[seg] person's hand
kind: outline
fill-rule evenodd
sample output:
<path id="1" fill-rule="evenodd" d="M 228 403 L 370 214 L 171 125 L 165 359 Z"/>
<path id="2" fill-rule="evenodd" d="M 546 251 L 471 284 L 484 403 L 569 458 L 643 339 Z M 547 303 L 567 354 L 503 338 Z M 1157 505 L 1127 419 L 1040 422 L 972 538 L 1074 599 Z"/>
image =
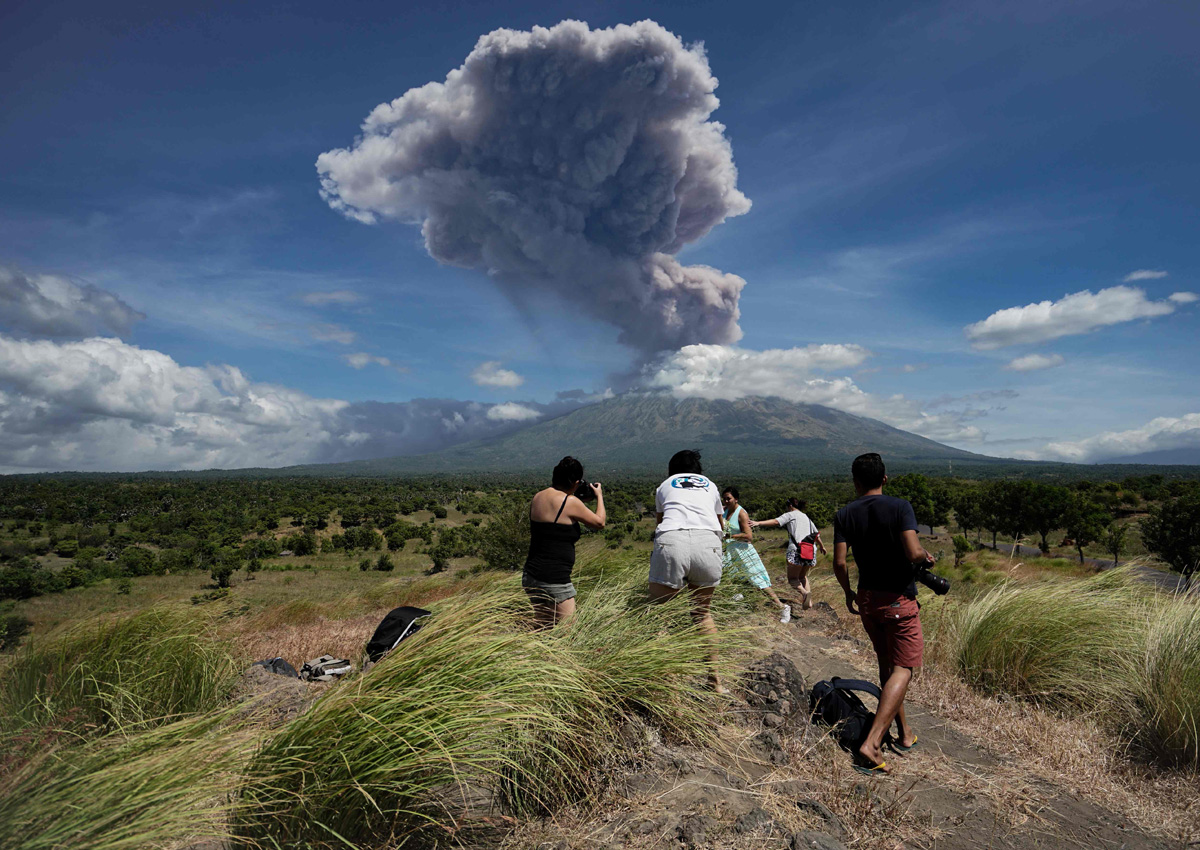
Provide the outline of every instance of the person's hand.
<path id="1" fill-rule="evenodd" d="M 602 485 L 598 482 L 589 482 L 589 485 L 598 500 L 602 495 Z"/>
<path id="2" fill-rule="evenodd" d="M 853 615 L 858 616 L 860 613 L 856 604 L 856 597 L 853 592 L 847 591 L 845 594 L 845 598 L 848 611 Z"/>
<path id="3" fill-rule="evenodd" d="M 756 528 L 760 525 L 760 521 L 750 520 L 748 525 L 752 528 Z"/>

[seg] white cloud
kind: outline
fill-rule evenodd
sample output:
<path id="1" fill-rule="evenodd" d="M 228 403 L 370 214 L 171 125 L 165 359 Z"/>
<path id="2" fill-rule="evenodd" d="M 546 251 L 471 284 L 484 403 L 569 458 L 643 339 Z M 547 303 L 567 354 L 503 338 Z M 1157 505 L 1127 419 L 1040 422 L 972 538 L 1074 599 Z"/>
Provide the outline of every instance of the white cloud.
<path id="1" fill-rule="evenodd" d="M 10 468 L 59 469 L 163 469 L 285 465 L 306 461 L 323 445 L 339 439 L 339 413 L 348 405 L 344 401 L 314 398 L 286 387 L 252 382 L 233 366 L 186 367 L 160 352 L 138 348 L 116 339 L 92 338 L 74 342 L 24 341 L 0 335 L 0 464 Z"/>
<path id="2" fill-rule="evenodd" d="M 1200 448 L 1200 413 L 1191 413 L 1177 418 L 1169 417 L 1156 418 L 1140 428 L 1117 432 L 1107 432 L 1077 441 L 1058 441 L 1049 443 L 1039 451 L 1025 452 L 1027 456 L 1043 459 L 1085 463 L 1155 451 L 1188 448 Z"/>
<path id="3" fill-rule="evenodd" d="M 470 376 L 472 381 L 480 386 L 507 388 L 513 388 L 522 385 L 525 381 L 524 377 L 513 371 L 501 367 L 501 361 L 486 361 L 474 370 Z"/>
<path id="4" fill-rule="evenodd" d="M 89 284 L 78 284 L 60 276 L 35 274 L 29 275 L 15 269 L 0 267 L 0 324 L 17 333 L 43 337 L 76 338 L 102 333 L 127 335 L 135 322 L 145 319 L 145 315 L 135 310 L 115 295 Z"/>
<path id="5" fill-rule="evenodd" d="M 407 367 L 396 363 L 388 358 L 363 352 L 343 355 L 343 359 L 354 369 L 360 370 L 369 365 L 377 365 L 382 367 L 389 368 L 401 373 L 405 373 L 409 371 Z"/>
<path id="6" fill-rule="evenodd" d="M 1200 295 L 1190 292 L 1176 292 L 1169 296 L 1168 300 L 1178 304 L 1184 304 L 1193 303 L 1200 299 Z"/>
<path id="7" fill-rule="evenodd" d="M 356 340 L 357 334 L 342 325 L 321 323 L 309 325 L 309 332 L 315 340 L 323 342 L 334 342 L 345 345 L 350 345 Z"/>
<path id="8" fill-rule="evenodd" d="M 1046 301 L 1000 310 L 982 321 L 965 327 L 965 333 L 975 349 L 988 350 L 1019 344 L 1038 343 L 1065 336 L 1086 333 L 1095 329 L 1124 322 L 1170 314 L 1176 307 L 1168 301 L 1153 302 L 1147 299 L 1144 291 L 1134 287 L 1116 286 L 1093 293 L 1087 290 L 1067 295 L 1055 302 Z"/>
<path id="9" fill-rule="evenodd" d="M 692 345 L 670 355 L 645 371 L 645 380 L 648 387 L 669 389 L 677 398 L 696 397 L 710 399 L 735 399 L 750 396 L 777 396 L 791 401 L 824 405 L 858 415 L 878 419 L 899 428 L 939 440 L 976 441 L 983 438 L 983 431 L 965 421 L 987 412 L 978 409 L 929 413 L 917 402 L 900 395 L 886 397 L 874 396 L 863 391 L 849 378 L 813 378 L 811 372 L 858 366 L 871 354 L 858 345 L 826 344 L 786 350 L 751 351 L 734 347 L 713 345 Z"/>
<path id="10" fill-rule="evenodd" d="M 671 387 L 679 396 L 727 399 L 753 395 L 785 397 L 797 383 L 797 379 L 818 371 L 852 368 L 861 364 L 870 356 L 870 352 L 858 345 L 824 344 L 801 348 L 754 351 L 731 346 L 699 344 L 683 347 L 649 369 L 651 386 Z"/>
<path id="11" fill-rule="evenodd" d="M 1123 278 L 1123 282 L 1132 282 L 1146 280 L 1162 279 L 1168 276 L 1168 272 L 1160 270 L 1154 270 L 1143 269 L 1137 270 L 1130 273 Z"/>
<path id="12" fill-rule="evenodd" d="M 489 408 L 486 415 L 489 420 L 507 422 L 529 421 L 541 417 L 541 412 L 526 406 L 512 402 L 507 402 L 495 405 Z"/>
<path id="13" fill-rule="evenodd" d="M 1035 354 L 1031 354 L 1013 359 L 1005 368 L 1010 371 L 1021 372 L 1028 372 L 1052 368 L 1062 365 L 1065 361 L 1062 355 L 1056 354 L 1049 355 Z"/>
<path id="14" fill-rule="evenodd" d="M 301 295 L 300 299 L 304 304 L 312 306 L 325 306 L 329 305 L 350 306 L 361 302 L 364 298 L 357 293 L 347 290 L 338 290 L 336 291 L 311 292 Z"/>

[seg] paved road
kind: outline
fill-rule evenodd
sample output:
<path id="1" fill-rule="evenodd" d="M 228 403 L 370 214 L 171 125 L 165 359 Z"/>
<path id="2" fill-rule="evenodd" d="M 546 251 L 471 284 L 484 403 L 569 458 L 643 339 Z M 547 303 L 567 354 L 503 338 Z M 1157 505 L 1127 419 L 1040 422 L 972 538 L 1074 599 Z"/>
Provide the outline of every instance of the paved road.
<path id="1" fill-rule="evenodd" d="M 1142 580 L 1150 583 L 1167 592 L 1190 592 L 1200 596 L 1200 581 L 1192 581 L 1190 589 L 1181 575 L 1157 569 L 1148 566 L 1140 565 L 1133 568 L 1133 573 Z M 1114 561 L 1106 559 L 1083 558 L 1083 563 L 1100 571 L 1113 569 L 1116 565 Z M 1027 558 L 1035 558 L 1042 557 L 1041 549 L 1018 544 L 1016 555 Z M 1000 544 L 994 547 L 987 543 L 981 543 L 985 547 L 1006 554 L 1012 553 L 1013 548 L 1012 544 Z"/>

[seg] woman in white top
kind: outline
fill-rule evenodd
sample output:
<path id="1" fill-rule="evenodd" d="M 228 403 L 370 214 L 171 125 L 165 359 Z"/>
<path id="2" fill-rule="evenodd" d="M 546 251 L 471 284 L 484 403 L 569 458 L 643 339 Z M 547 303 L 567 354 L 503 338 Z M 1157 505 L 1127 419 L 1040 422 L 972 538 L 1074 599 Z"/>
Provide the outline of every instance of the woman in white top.
<path id="1" fill-rule="evenodd" d="M 808 505 L 802 500 L 792 497 L 787 500 L 789 510 L 776 519 L 750 522 L 752 528 L 781 527 L 788 531 L 789 539 L 786 558 L 789 584 L 802 595 L 802 608 L 806 610 L 812 608 L 811 593 L 807 577 L 810 570 L 816 563 L 816 547 L 823 555 L 828 553 L 821 540 L 819 530 L 804 511 Z"/>
<path id="2" fill-rule="evenodd" d="M 703 633 L 715 637 L 716 629 L 710 610 L 712 594 L 720 582 L 722 571 L 723 512 L 718 487 L 703 474 L 698 451 L 687 450 L 676 453 L 670 460 L 667 479 L 656 489 L 655 504 L 657 526 L 649 574 L 648 591 L 653 602 L 672 598 L 686 586 L 693 600 L 692 619 Z M 715 639 L 710 654 L 710 683 L 717 693 L 726 693 L 715 672 L 717 657 Z"/>

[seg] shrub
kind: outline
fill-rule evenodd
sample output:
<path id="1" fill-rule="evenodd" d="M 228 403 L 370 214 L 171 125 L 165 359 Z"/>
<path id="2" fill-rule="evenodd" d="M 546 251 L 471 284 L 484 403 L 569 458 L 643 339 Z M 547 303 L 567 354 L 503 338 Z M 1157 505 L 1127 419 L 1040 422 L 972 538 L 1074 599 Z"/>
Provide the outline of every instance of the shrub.
<path id="1" fill-rule="evenodd" d="M 21 615 L 11 614 L 0 619 L 0 650 L 11 651 L 17 647 L 21 640 L 29 631 L 32 626 L 32 621 Z"/>
<path id="2" fill-rule="evenodd" d="M 391 556 L 385 553 L 380 555 L 375 564 L 375 569 L 379 571 L 388 572 L 392 571 L 395 568 Z"/>
<path id="3" fill-rule="evenodd" d="M 369 571 L 372 567 L 372 562 L 370 558 L 363 558 L 359 563 L 359 569 L 364 572 Z"/>
<path id="4" fill-rule="evenodd" d="M 119 579 L 116 585 L 116 593 L 119 595 L 129 595 L 132 590 L 132 579 L 127 576 Z"/>
<path id="5" fill-rule="evenodd" d="M 490 568 L 515 570 L 521 568 L 528 553 L 530 528 L 528 504 L 520 503 L 509 503 L 499 510 L 483 528 L 480 539 L 479 555 Z"/>
<path id="6" fill-rule="evenodd" d="M 955 558 L 954 563 L 955 568 L 961 567 L 963 559 L 972 551 L 973 547 L 969 540 L 964 535 L 958 535 L 953 538 L 954 554 Z"/>

